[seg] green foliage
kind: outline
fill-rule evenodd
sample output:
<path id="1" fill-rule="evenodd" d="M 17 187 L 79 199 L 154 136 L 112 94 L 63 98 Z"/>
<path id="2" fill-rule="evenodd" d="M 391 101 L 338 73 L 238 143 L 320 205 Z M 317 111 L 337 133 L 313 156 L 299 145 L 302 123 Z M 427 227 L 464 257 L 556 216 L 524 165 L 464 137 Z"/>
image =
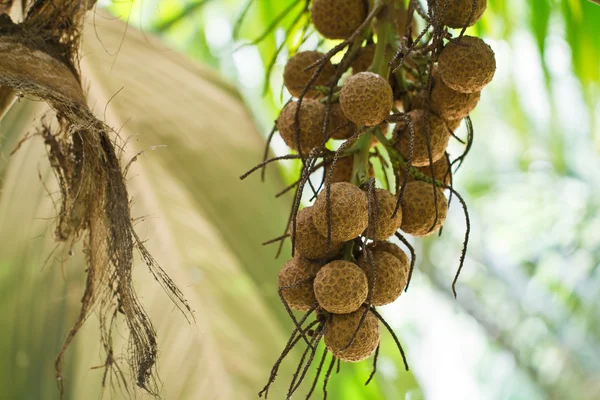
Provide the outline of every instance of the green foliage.
<path id="1" fill-rule="evenodd" d="M 339 376 L 332 377 L 330 392 L 333 399 L 418 399 L 442 389 L 451 394 L 459 387 L 445 386 L 435 365 L 425 365 L 416 349 L 426 340 L 431 345 L 431 327 L 438 318 L 460 327 L 460 334 L 447 339 L 445 351 L 435 355 L 439 364 L 452 365 L 443 375 L 467 370 L 472 385 L 493 399 L 599 399 L 597 376 L 600 366 L 600 319 L 596 310 L 600 295 L 599 190 L 597 143 L 600 69 L 600 7 L 586 0 L 488 0 L 489 11 L 473 30 L 491 40 L 500 58 L 499 83 L 485 90 L 473 119 L 476 133 L 474 148 L 457 178 L 456 185 L 465 191 L 474 223 L 473 242 L 457 300 L 452 299 L 449 285 L 462 238 L 463 222 L 451 213 L 442 238 L 427 240 L 419 250 L 415 284 L 388 313 L 407 351 L 415 374 L 403 371 L 394 343 L 384 332 L 381 358 L 386 365 L 368 388 L 363 385 L 371 370 L 368 362 L 343 366 Z M 240 87 L 241 95 L 212 71 L 197 71 L 184 83 L 160 70 L 165 85 L 151 93 L 177 91 L 180 97 L 158 108 L 140 100 L 144 84 L 136 82 L 137 93 L 118 95 L 113 102 L 119 122 L 136 113 L 124 135 L 142 132 L 144 140 L 135 147 L 138 151 L 157 144 L 169 146 L 142 159 L 140 175 L 149 181 L 133 194 L 136 201 L 150 201 L 139 214 L 157 216 L 165 225 L 148 227 L 150 247 L 191 298 L 198 315 L 197 326 L 187 327 L 170 309 L 150 279 L 139 278 L 153 317 L 170 316 L 159 324 L 163 375 L 169 398 L 198 398 L 200 389 L 206 398 L 250 398 L 261 387 L 291 328 L 273 287 L 281 260 L 273 261 L 274 248 L 261 248 L 259 242 L 283 233 L 289 199 L 274 200 L 270 197 L 297 176 L 298 162 L 288 162 L 281 172 L 271 166 L 266 185 L 257 179 L 241 183 L 235 178 L 262 158 L 261 140 L 251 128 L 252 117 L 245 115 L 243 128 L 215 122 L 203 113 L 204 129 L 192 124 L 178 129 L 180 119 L 199 121 L 194 110 L 161 124 L 150 116 L 175 114 L 182 103 L 202 108 L 221 95 L 229 96 L 227 102 L 242 110 L 241 97 L 266 136 L 283 102 L 281 73 L 286 58 L 307 38 L 311 46 L 328 46 L 311 37 L 303 2 L 291 0 L 114 2 L 111 10 L 130 23 L 161 34 L 171 46 L 212 67 Z M 0 385 L 10 398 L 55 399 L 52 361 L 77 308 L 83 276 L 76 259 L 69 260 L 66 271 L 59 263 L 40 269 L 53 246 L 47 224 L 29 225 L 34 217 L 52 217 L 53 207 L 37 176 L 38 162 L 44 155 L 40 144 L 9 157 L 36 110 L 19 108 L 3 123 L 0 150 L 0 217 L 2 252 L 0 256 L 0 316 L 11 328 L 0 340 L 0 354 L 7 354 L 1 366 Z M 91 369 L 100 363 L 94 329 L 89 329 L 68 362 L 72 398 L 94 398 L 102 370 Z M 105 101 L 122 87 L 109 75 L 97 74 Z M 214 98 L 199 100 L 184 89 L 197 78 Z M 480 341 L 478 367 L 466 366 L 459 352 L 471 352 Z M 281 391 L 298 355 L 293 355 L 280 375 Z M 277 27 L 255 46 L 251 45 L 275 20 Z M 128 68 L 146 68 L 146 63 L 134 58 Z M 556 58 L 556 38 L 567 46 Z M 249 3 L 243 24 L 235 22 Z M 128 58 L 125 51 L 117 57 L 117 66 Z M 207 148 L 237 150 L 215 154 Z M 186 60 L 177 58 L 174 64 L 188 65 Z M 53 181 L 46 172 L 41 180 Z M 293 11 L 277 20 L 289 7 Z M 271 78 L 264 78 L 272 65 Z"/>
<path id="2" fill-rule="evenodd" d="M 587 1 L 580 2 L 569 0 L 562 0 L 561 4 L 566 28 L 566 38 L 570 44 L 575 72 L 585 86 L 594 81 L 597 83 L 600 79 L 600 44 L 597 39 L 598 29 L 600 22 L 600 13 L 597 5 Z"/>

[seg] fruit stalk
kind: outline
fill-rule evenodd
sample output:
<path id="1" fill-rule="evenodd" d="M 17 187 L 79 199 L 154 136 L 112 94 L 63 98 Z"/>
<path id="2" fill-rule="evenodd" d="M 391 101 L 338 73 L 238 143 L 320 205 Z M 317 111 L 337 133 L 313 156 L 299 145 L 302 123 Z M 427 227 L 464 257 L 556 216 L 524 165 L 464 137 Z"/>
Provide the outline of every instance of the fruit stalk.
<path id="1" fill-rule="evenodd" d="M 390 160 L 394 167 L 398 169 L 405 170 L 407 165 L 407 162 L 394 146 L 392 146 L 388 139 L 387 139 L 379 129 L 375 133 L 376 138 L 381 142 L 388 152 Z M 436 180 L 427 175 L 424 174 L 414 166 L 411 166 L 409 170 L 410 175 L 415 179 L 421 181 L 431 184 L 435 181 L 435 185 L 438 187 L 446 187 L 446 184 L 438 180 Z"/>
<path id="2" fill-rule="evenodd" d="M 352 241 L 345 243 L 344 247 L 343 252 L 344 250 L 344 260 L 350 261 L 354 261 L 354 254 L 353 256 L 354 248 L 354 242 Z"/>
<path id="3" fill-rule="evenodd" d="M 377 41 L 374 58 L 371 66 L 370 71 L 378 74 L 388 80 L 390 69 L 389 63 L 394 55 L 394 44 L 396 40 L 395 25 L 395 8 L 392 0 L 375 0 L 370 2 L 371 9 L 378 7 L 382 7 L 374 21 L 377 37 Z M 382 131 L 377 127 L 373 130 L 362 134 L 355 147 L 359 153 L 355 156 L 352 177 L 352 183 L 359 185 L 359 186 L 367 182 L 369 178 L 369 162 L 370 150 L 374 131 Z"/>
<path id="4" fill-rule="evenodd" d="M 387 79 L 389 76 L 390 68 L 389 63 L 393 57 L 394 51 L 393 47 L 396 39 L 395 18 L 395 8 L 391 0 L 384 0 L 383 2 L 384 6 L 378 15 L 375 21 L 375 31 L 377 35 L 377 41 L 374 59 L 370 71 L 378 74 Z"/>
<path id="5" fill-rule="evenodd" d="M 356 148 L 359 150 L 354 157 L 353 174 L 352 183 L 358 186 L 360 186 L 368 181 L 369 177 L 368 171 L 369 169 L 369 161 L 370 151 L 373 135 L 371 132 L 374 130 L 369 130 L 361 135 L 357 142 Z"/>

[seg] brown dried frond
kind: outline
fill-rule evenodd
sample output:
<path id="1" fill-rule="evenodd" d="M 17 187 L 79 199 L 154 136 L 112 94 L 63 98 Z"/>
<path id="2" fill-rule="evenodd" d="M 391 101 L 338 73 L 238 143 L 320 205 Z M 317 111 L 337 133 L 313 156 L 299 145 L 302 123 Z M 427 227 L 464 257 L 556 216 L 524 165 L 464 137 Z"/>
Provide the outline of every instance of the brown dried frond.
<path id="1" fill-rule="evenodd" d="M 159 393 L 159 380 L 156 374 L 157 340 L 153 325 L 138 299 L 132 284 L 133 251 L 136 247 L 153 275 L 179 307 L 192 319 L 191 311 L 182 294 L 146 250 L 133 229 L 126 186 L 112 138 L 116 134 L 113 130 L 95 117 L 87 106 L 78 71 L 79 41 L 84 17 L 96 1 L 35 1 L 29 9 L 24 22 L 17 26 L 5 16 L 0 16 L 0 47 L 4 50 L 0 63 L 0 86 L 10 87 L 20 94 L 43 99 L 55 110 L 59 128 L 53 132 L 47 125 L 40 129 L 48 149 L 48 158 L 61 187 L 62 200 L 55 237 L 71 249 L 80 238 L 85 237 L 85 251 L 87 262 L 87 280 L 80 313 L 68 334 L 56 361 L 56 371 L 59 388 L 63 390 L 62 366 L 65 352 L 89 315 L 95 310 L 100 317 L 101 336 L 106 354 L 106 375 L 113 371 L 123 376 L 115 362 L 111 339 L 117 310 L 123 314 L 129 331 L 128 362 L 137 385 L 155 396 Z"/>

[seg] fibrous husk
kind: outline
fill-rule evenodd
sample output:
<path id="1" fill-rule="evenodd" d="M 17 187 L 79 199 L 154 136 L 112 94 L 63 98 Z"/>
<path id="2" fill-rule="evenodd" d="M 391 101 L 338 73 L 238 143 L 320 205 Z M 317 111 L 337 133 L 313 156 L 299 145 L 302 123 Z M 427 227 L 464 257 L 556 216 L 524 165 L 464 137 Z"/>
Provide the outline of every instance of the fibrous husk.
<path id="1" fill-rule="evenodd" d="M 344 242 L 353 239 L 362 233 L 368 224 L 368 206 L 366 193 L 356 186 L 352 184 L 344 182 L 331 184 L 330 189 L 330 216 L 331 240 Z M 324 236 L 328 235 L 327 201 L 326 198 L 327 190 L 323 190 L 318 196 L 314 204 L 313 217 L 313 222 L 318 231 Z"/>
<path id="2" fill-rule="evenodd" d="M 436 224 L 434 225 L 436 217 L 436 207 L 434 202 L 433 187 L 431 184 L 420 181 L 414 181 L 407 184 L 404 193 L 404 197 L 402 201 L 403 217 L 401 228 L 403 231 L 414 236 L 427 236 L 432 234 L 441 227 L 446 217 L 448 209 L 448 204 L 443 192 L 440 188 L 436 188 L 437 209 L 438 211 Z"/>
<path id="3" fill-rule="evenodd" d="M 326 345 L 333 355 L 343 361 L 352 362 L 357 362 L 368 358 L 375 350 L 379 344 L 380 334 L 378 319 L 371 311 L 368 311 L 363 323 L 359 326 L 364 310 L 364 306 L 354 312 L 349 314 L 333 314 L 326 328 L 324 339 Z M 353 341 L 354 334 L 358 327 L 358 331 Z"/>
<path id="4" fill-rule="evenodd" d="M 429 127 L 429 148 L 431 151 L 431 158 L 432 162 L 436 162 L 444 156 L 448 145 L 450 134 L 444 121 L 435 115 L 431 113 L 426 118 L 426 112 L 422 110 L 414 110 L 409 113 L 414 129 L 413 142 L 412 165 L 418 167 L 430 165 L 430 161 L 427 143 L 427 138 L 426 121 L 428 121 Z M 408 123 L 398 123 L 394 132 L 397 139 L 395 147 L 406 160 L 408 160 L 410 144 L 410 131 Z"/>
<path id="5" fill-rule="evenodd" d="M 58 180 L 62 197 L 55 235 L 70 251 L 81 238 L 85 238 L 85 252 L 87 256 L 87 279 L 80 312 L 63 345 L 55 364 L 59 390 L 63 391 L 62 367 L 65 353 L 88 317 L 94 311 L 98 314 L 105 359 L 106 375 L 114 374 L 118 360 L 113 353 L 112 338 L 116 315 L 123 315 L 129 331 L 129 352 L 127 360 L 136 384 L 154 395 L 158 394 L 158 378 L 156 374 L 157 340 L 153 325 L 138 299 L 132 284 L 133 251 L 136 247 L 153 275 L 188 318 L 192 319 L 191 310 L 180 291 L 147 251 L 133 229 L 126 185 L 113 141 L 116 133 L 93 115 L 87 105 L 78 70 L 80 37 L 85 15 L 94 6 L 95 0 L 57 2 L 33 1 L 22 24 L 15 25 L 7 15 L 0 15 L 0 87 L 9 87 L 19 95 L 42 99 L 54 109 L 58 123 L 55 129 L 45 122 L 38 132 L 47 146 L 50 163 Z"/>
<path id="6" fill-rule="evenodd" d="M 286 262 L 280 271 L 278 277 L 278 287 L 281 291 L 283 297 L 291 309 L 302 311 L 308 311 L 316 304 L 316 300 L 313 289 L 313 281 L 322 264 L 304 258 L 300 256 L 296 256 Z"/>
<path id="7" fill-rule="evenodd" d="M 324 57 L 324 54 L 316 51 L 302 51 L 290 58 L 286 64 L 283 75 L 284 84 L 292 96 L 299 97 L 307 84 L 309 83 L 316 70 L 315 68 L 307 70 L 305 69 Z M 320 94 L 314 87 L 318 85 L 325 86 L 335 73 L 335 68 L 331 62 L 327 60 L 323 69 L 320 73 L 310 89 L 305 95 L 312 97 Z"/>
<path id="8" fill-rule="evenodd" d="M 368 287 L 367 278 L 364 272 L 355 264 L 349 261 L 341 260 L 337 260 L 329 263 L 322 267 L 317 274 L 314 281 L 314 294 L 321 308 L 329 312 L 337 314 L 347 314 L 355 311 L 360 307 L 367 297 L 368 291 Z"/>
<path id="9" fill-rule="evenodd" d="M 294 239 L 295 249 L 300 255 L 308 259 L 315 260 L 329 259 L 339 253 L 343 245 L 343 242 L 333 242 L 327 247 L 327 238 L 320 234 L 314 225 L 312 219 L 313 207 L 306 207 L 299 212 L 296 218 L 296 234 Z M 291 229 L 289 234 L 292 234 Z"/>

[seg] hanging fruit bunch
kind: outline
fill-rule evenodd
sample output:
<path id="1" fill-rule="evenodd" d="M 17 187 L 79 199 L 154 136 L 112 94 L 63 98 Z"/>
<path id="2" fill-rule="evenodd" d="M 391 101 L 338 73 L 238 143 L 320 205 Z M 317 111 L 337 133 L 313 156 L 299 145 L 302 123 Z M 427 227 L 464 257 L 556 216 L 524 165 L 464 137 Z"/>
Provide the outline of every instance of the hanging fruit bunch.
<path id="1" fill-rule="evenodd" d="M 284 85 L 292 97 L 283 108 L 270 137 L 278 132 L 291 151 L 289 155 L 268 159 L 245 174 L 243 178 L 275 161 L 294 159 L 301 161 L 302 169 L 298 181 L 283 191 L 296 190 L 285 235 L 266 243 L 282 243 L 289 238 L 292 244 L 292 258 L 283 265 L 278 277 L 279 295 L 296 327 L 271 373 L 270 379 L 260 394 L 266 396 L 283 360 L 295 345 L 304 341 L 307 346 L 289 387 L 288 398 L 299 388 L 315 358 L 320 341 L 325 344 L 308 397 L 313 393 L 321 372 L 325 374 L 323 392 L 336 361 L 356 362 L 373 356 L 375 372 L 380 340 L 380 323 L 393 335 L 408 370 L 402 347 L 397 338 L 375 307 L 393 303 L 408 287 L 415 263 L 415 252 L 403 233 L 416 237 L 425 237 L 441 231 L 452 197 L 457 197 L 463 208 L 467 227 L 458 269 L 452 286 L 453 292 L 465 258 L 470 228 L 467 206 L 452 185 L 453 173 L 461 166 L 473 142 L 473 129 L 469 116 L 479 101 L 481 91 L 493 78 L 496 66 L 493 50 L 480 38 L 465 35 L 465 29 L 479 20 L 486 8 L 486 0 L 428 0 L 426 10 L 419 1 L 389 0 L 311 0 L 300 13 L 310 13 L 310 23 L 331 47 L 326 52 L 300 51 L 289 58 L 283 74 Z M 454 160 L 447 151 L 450 140 L 460 141 L 466 150 Z M 464 141 L 453 133 L 464 120 L 468 137 Z M 380 181 L 375 179 L 373 159 L 378 159 L 382 170 Z M 410 263 L 407 254 L 391 238 L 403 244 L 411 254 Z M 313 205 L 303 204 L 307 192 Z M 330 352 L 331 360 L 324 373 L 324 364 Z M 305 312 L 299 319 L 291 310 Z M 340 62 L 334 64 L 331 59 L 337 55 Z"/>

